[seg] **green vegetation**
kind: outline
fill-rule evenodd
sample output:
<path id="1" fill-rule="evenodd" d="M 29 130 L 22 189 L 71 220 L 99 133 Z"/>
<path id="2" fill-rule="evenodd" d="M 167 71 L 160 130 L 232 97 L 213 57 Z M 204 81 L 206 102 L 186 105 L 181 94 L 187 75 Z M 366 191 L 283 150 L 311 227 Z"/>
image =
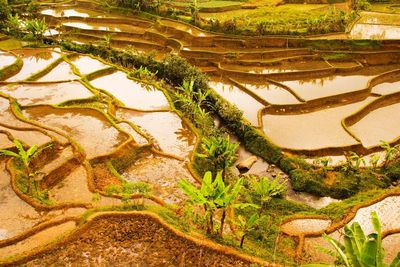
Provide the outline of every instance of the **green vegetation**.
<path id="1" fill-rule="evenodd" d="M 44 36 L 45 31 L 47 30 L 47 26 L 45 20 L 45 18 L 39 19 L 35 18 L 35 19 L 27 21 L 25 27 L 28 32 L 37 40 L 42 40 Z"/>
<path id="2" fill-rule="evenodd" d="M 198 189 L 187 181 L 182 179 L 179 185 L 180 187 L 194 205 L 198 205 L 204 208 L 205 227 L 208 235 L 214 234 L 214 215 L 217 209 L 221 209 L 222 213 L 219 230 L 219 235 L 222 237 L 226 214 L 226 210 L 238 196 L 242 186 L 243 180 L 239 179 L 233 186 L 230 185 L 226 186 L 222 178 L 221 172 L 218 172 L 214 179 L 211 172 L 207 171 L 202 180 L 202 184 L 200 189 Z"/>
<path id="3" fill-rule="evenodd" d="M 31 147 L 27 150 L 24 149 L 23 145 L 20 140 L 15 139 L 14 142 L 16 149 L 17 147 L 18 153 L 12 152 L 14 151 L 8 150 L 0 149 L 0 155 L 10 156 L 22 161 L 24 169 L 29 178 L 28 183 L 28 192 L 31 196 L 33 192 L 32 186 L 33 182 L 33 180 L 32 180 L 35 176 L 35 174 L 31 167 L 31 163 L 32 159 L 36 156 L 36 154 L 38 151 L 38 147 L 39 146 L 35 145 Z"/>
<path id="4" fill-rule="evenodd" d="M 111 185 L 106 188 L 106 192 L 108 196 L 111 196 L 115 194 L 120 196 L 124 202 L 128 202 L 130 201 L 133 194 L 140 194 L 145 195 L 149 194 L 151 190 L 151 186 L 147 183 L 143 182 L 128 182 L 124 180 L 121 184 L 122 185 Z"/>
<path id="5" fill-rule="evenodd" d="M 238 143 L 231 143 L 229 137 L 216 137 L 212 136 L 203 138 L 202 146 L 203 154 L 198 153 L 197 156 L 203 158 L 207 159 L 207 161 L 211 164 L 213 170 L 217 172 L 222 171 L 222 178 L 224 182 L 226 177 L 226 172 L 235 162 L 237 158 L 236 153 L 237 149 L 239 145 Z"/>
<path id="6" fill-rule="evenodd" d="M 381 224 L 376 212 L 371 213 L 372 222 L 375 232 L 366 236 L 359 223 L 355 222 L 350 226 L 346 225 L 344 228 L 344 244 L 343 244 L 327 235 L 324 236 L 334 248 L 338 256 L 338 259 L 335 265 L 350 267 L 387 267 L 390 265 L 384 264 L 384 251 L 382 245 L 382 239 Z M 399 252 L 389 267 L 396 267 L 400 266 L 400 252 Z M 308 267 L 325 266 L 330 266 L 332 265 L 314 264 L 304 265 Z M 332 255 L 334 253 L 328 253 Z"/>
<path id="7" fill-rule="evenodd" d="M 348 10 L 345 8 L 340 9 L 330 5 L 311 4 L 304 5 L 297 3 L 279 5 L 270 1 L 263 1 L 266 3 L 249 3 L 257 8 L 245 9 L 240 9 L 241 2 L 237 1 L 209 1 L 203 2 L 198 0 L 194 0 L 183 2 L 167 2 L 135 0 L 133 1 L 119 0 L 109 1 L 110 5 L 133 9 L 139 11 L 144 11 L 181 20 L 191 23 L 204 29 L 219 32 L 235 34 L 254 35 L 295 35 L 316 34 L 336 32 L 344 32 L 349 24 L 351 24 L 357 17 L 358 11 L 369 9 L 369 3 L 364 0 L 354 0 L 352 3 L 352 9 Z M 186 10 L 181 8 L 186 6 Z M 202 11 L 208 11 L 203 14 Z"/>

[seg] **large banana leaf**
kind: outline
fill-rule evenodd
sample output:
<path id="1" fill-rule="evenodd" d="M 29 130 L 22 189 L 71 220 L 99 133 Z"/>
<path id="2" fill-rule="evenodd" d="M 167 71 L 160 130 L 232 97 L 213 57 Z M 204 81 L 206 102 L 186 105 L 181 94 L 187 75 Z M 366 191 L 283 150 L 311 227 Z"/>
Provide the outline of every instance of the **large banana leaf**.
<path id="1" fill-rule="evenodd" d="M 378 266 L 376 259 L 377 249 L 377 244 L 376 235 L 378 234 L 372 234 L 368 236 L 368 239 L 364 245 L 361 255 L 361 263 L 363 267 L 374 267 Z"/>

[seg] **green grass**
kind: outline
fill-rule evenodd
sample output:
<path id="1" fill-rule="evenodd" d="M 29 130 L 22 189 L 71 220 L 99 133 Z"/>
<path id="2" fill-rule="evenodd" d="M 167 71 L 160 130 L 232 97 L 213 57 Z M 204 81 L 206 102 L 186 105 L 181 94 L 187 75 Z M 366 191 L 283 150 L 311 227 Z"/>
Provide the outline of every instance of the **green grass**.
<path id="1" fill-rule="evenodd" d="M 17 49 L 22 47 L 22 42 L 15 39 L 9 39 L 0 42 L 0 49 L 3 50 L 10 50 Z"/>
<path id="2" fill-rule="evenodd" d="M 236 6 L 242 4 L 242 2 L 238 1 L 210 1 L 206 2 L 199 2 L 198 4 L 199 8 L 215 8 L 232 6 Z M 180 6 L 188 6 L 192 3 L 190 2 L 173 2 L 173 5 Z"/>
<path id="3" fill-rule="evenodd" d="M 371 10 L 369 11 L 383 12 L 387 13 L 391 13 L 400 14 L 400 4 L 390 4 L 384 3 L 386 4 L 372 4 L 371 6 Z"/>
<path id="4" fill-rule="evenodd" d="M 286 4 L 279 6 L 263 6 L 256 9 L 242 10 L 236 10 L 223 12 L 213 13 L 201 13 L 201 17 L 206 18 L 210 18 L 219 19 L 220 21 L 224 21 L 231 18 L 247 18 L 249 21 L 249 23 L 254 23 L 268 19 L 269 20 L 275 20 L 279 21 L 286 20 L 296 21 L 300 20 L 301 21 L 312 18 L 312 17 L 321 15 L 326 14 L 328 5 L 310 4 L 305 5 L 303 4 Z"/>
<path id="5" fill-rule="evenodd" d="M 334 9 L 333 5 L 321 4 L 286 4 L 277 6 L 272 3 L 260 6 L 256 9 L 243 9 L 223 12 L 209 13 L 200 13 L 201 18 L 208 20 L 219 20 L 221 24 L 234 20 L 238 29 L 242 32 L 257 32 L 257 24 L 266 23 L 265 33 L 272 34 L 294 34 L 315 33 L 334 32 L 343 31 L 344 27 L 337 22 L 345 19 L 349 24 L 353 18 L 340 13 L 338 9 Z M 335 28 L 330 24 L 336 24 Z"/>

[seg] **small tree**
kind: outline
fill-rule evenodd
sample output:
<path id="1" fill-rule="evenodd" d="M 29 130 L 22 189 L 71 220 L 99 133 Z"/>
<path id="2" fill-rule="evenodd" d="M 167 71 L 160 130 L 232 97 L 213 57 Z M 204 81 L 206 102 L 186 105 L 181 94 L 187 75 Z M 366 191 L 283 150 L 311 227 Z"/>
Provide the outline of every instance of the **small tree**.
<path id="1" fill-rule="evenodd" d="M 240 192 L 244 180 L 239 179 L 234 186 L 227 186 L 223 183 L 221 172 L 218 172 L 214 180 L 210 171 L 207 171 L 204 175 L 200 189 L 197 188 L 186 180 L 182 179 L 179 184 L 180 187 L 183 191 L 190 199 L 193 204 L 202 206 L 204 208 L 206 221 L 206 230 L 208 234 L 214 233 L 214 214 L 216 210 L 221 208 L 223 209 L 223 213 L 221 217 L 221 222 L 219 234 L 221 235 L 222 233 L 225 220 L 226 209 L 231 205 Z"/>
<path id="2" fill-rule="evenodd" d="M 225 178 L 227 169 L 231 167 L 235 162 L 237 158 L 236 154 L 239 144 L 237 143 L 231 143 L 229 136 L 225 137 L 219 137 L 210 136 L 212 137 L 203 138 L 203 143 L 202 145 L 203 153 L 198 153 L 197 156 L 208 159 L 213 165 L 215 171 L 222 171 L 222 178 L 225 182 Z"/>
<path id="3" fill-rule="evenodd" d="M 266 216 L 261 216 L 257 213 L 252 214 L 247 220 L 244 216 L 239 215 L 236 222 L 235 223 L 239 230 L 241 237 L 240 246 L 242 249 L 246 235 L 250 233 L 251 231 L 256 230 L 259 224 L 265 217 Z"/>
<path id="4" fill-rule="evenodd" d="M 191 15 L 191 19 L 194 24 L 196 24 L 198 19 L 198 15 L 200 10 L 198 5 L 198 1 L 197 0 L 193 0 L 191 4 L 190 3 L 189 8 Z"/>
<path id="5" fill-rule="evenodd" d="M 21 160 L 28 176 L 28 184 L 29 182 L 28 188 L 29 194 L 32 195 L 32 178 L 34 178 L 34 174 L 31 169 L 31 161 L 36 154 L 38 150 L 38 146 L 34 145 L 27 150 L 25 150 L 22 144 L 19 140 L 15 139 L 14 143 L 18 150 L 18 154 L 10 150 L 0 149 L 0 155 L 10 156 Z"/>

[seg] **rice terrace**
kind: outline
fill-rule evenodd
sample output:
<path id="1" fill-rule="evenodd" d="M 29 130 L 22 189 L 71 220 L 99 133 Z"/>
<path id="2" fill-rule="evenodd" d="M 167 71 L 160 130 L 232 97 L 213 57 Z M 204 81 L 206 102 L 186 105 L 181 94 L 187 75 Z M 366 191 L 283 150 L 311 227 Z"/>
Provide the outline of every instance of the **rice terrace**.
<path id="1" fill-rule="evenodd" d="M 295 266 L 400 267 L 400 2 L 395 0 L 13 0 L 0 0 L 0 266 Z"/>

